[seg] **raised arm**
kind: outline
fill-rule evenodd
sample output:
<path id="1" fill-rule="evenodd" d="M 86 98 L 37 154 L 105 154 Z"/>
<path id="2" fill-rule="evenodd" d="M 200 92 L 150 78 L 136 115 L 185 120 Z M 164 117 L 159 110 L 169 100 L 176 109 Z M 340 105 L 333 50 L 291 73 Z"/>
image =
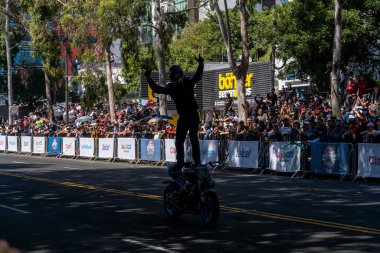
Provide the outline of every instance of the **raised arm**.
<path id="1" fill-rule="evenodd" d="M 146 70 L 144 74 L 146 77 L 148 83 L 150 87 L 153 91 L 154 92 L 160 94 L 169 94 L 169 90 L 166 88 L 158 85 L 151 77 L 151 72 L 150 70 Z"/>
<path id="2" fill-rule="evenodd" d="M 202 56 L 201 58 L 200 54 L 198 58 L 195 59 L 197 60 L 199 64 L 196 72 L 192 78 L 191 77 L 190 82 L 194 87 L 196 83 L 200 80 L 201 80 L 203 74 L 204 64 L 204 60 Z"/>

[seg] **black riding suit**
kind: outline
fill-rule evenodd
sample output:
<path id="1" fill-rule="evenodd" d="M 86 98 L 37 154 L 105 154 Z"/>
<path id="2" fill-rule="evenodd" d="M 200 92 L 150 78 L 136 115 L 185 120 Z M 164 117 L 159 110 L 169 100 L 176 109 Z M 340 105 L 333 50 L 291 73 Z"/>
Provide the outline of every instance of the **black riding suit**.
<path id="1" fill-rule="evenodd" d="M 198 106 L 194 96 L 194 88 L 196 84 L 202 77 L 204 64 L 200 63 L 196 72 L 192 78 L 183 77 L 177 83 L 169 82 L 166 87 L 159 86 L 150 78 L 147 79 L 150 88 L 156 93 L 170 95 L 176 105 L 177 112 L 179 116 L 177 124 L 175 145 L 177 154 L 176 153 L 177 164 L 180 166 L 184 164 L 184 143 L 188 130 L 192 147 L 192 155 L 195 163 L 200 165 L 200 150 L 198 138 L 198 129 L 200 121 L 198 111 Z"/>

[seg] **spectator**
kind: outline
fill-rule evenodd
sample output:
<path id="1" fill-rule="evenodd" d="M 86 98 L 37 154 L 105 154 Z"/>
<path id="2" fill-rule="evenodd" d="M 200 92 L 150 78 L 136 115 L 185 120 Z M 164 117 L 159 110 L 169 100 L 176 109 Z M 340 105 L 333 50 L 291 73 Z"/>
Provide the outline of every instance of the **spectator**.
<path id="1" fill-rule="evenodd" d="M 353 78 L 351 77 L 349 80 L 349 81 L 346 87 L 346 93 L 349 94 L 355 94 L 357 92 L 358 88 L 357 83 L 355 83 Z"/>
<path id="2" fill-rule="evenodd" d="M 234 114 L 234 112 L 233 108 L 234 102 L 232 98 L 231 97 L 230 93 L 226 93 L 225 105 L 224 114 L 223 116 L 225 117 L 228 116 L 232 116 L 230 115 Z"/>
<path id="3" fill-rule="evenodd" d="M 364 73 L 360 73 L 359 79 L 357 84 L 358 88 L 358 92 L 359 96 L 361 96 L 367 93 L 368 84 L 365 80 L 365 78 Z"/>
<path id="4" fill-rule="evenodd" d="M 343 133 L 342 137 L 343 141 L 352 143 L 356 144 L 358 141 L 359 133 L 360 130 L 358 125 L 356 124 L 355 119 L 356 118 L 350 118 L 349 121 L 348 129 Z"/>
<path id="5" fill-rule="evenodd" d="M 271 88 L 270 92 L 268 93 L 267 94 L 267 98 L 266 96 L 267 104 L 268 102 L 270 106 L 275 106 L 277 104 L 277 100 L 278 98 L 276 94 L 275 93 L 275 88 Z"/>
<path id="6" fill-rule="evenodd" d="M 371 122 L 366 125 L 367 129 L 367 130 L 361 132 L 360 135 L 361 135 L 363 139 L 363 143 L 379 143 L 380 141 L 380 130 L 374 130 L 374 124 Z"/>
<path id="7" fill-rule="evenodd" d="M 245 140 L 248 134 L 248 131 L 245 125 L 244 121 L 239 121 L 239 125 L 237 127 L 236 136 L 236 140 Z"/>

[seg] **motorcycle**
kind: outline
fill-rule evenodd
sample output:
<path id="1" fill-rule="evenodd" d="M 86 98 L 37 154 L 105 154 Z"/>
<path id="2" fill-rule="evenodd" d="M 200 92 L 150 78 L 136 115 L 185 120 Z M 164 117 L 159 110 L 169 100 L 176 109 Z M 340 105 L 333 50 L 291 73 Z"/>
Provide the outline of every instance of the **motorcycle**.
<path id="1" fill-rule="evenodd" d="M 184 213 L 196 215 L 200 215 L 203 222 L 206 225 L 212 226 L 218 221 L 220 208 L 218 197 L 214 190 L 216 182 L 211 179 L 211 174 L 210 169 L 213 170 L 212 162 L 206 165 L 207 166 L 202 165 L 195 167 L 187 165 L 183 166 L 182 171 L 174 172 L 170 172 L 174 165 L 169 165 L 168 168 L 169 175 L 173 178 L 173 181 L 166 181 L 163 183 L 168 184 L 164 192 L 164 207 L 166 215 L 171 219 L 176 220 Z"/>

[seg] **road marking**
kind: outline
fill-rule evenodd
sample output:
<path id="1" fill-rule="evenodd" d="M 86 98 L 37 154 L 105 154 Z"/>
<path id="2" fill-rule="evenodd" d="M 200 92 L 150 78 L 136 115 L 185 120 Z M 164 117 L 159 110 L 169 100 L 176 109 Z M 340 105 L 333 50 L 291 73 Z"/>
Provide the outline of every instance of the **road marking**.
<path id="1" fill-rule="evenodd" d="M 15 161 L 11 161 L 14 163 L 21 164 L 28 164 L 25 162 Z"/>
<path id="2" fill-rule="evenodd" d="M 82 170 L 80 168 L 66 167 L 62 167 L 65 169 L 78 170 Z"/>
<path id="3" fill-rule="evenodd" d="M 160 247 L 148 244 L 138 241 L 129 239 L 128 239 L 123 239 L 123 241 L 129 243 L 134 244 L 145 247 L 146 248 L 151 249 L 156 251 L 160 251 L 170 253 L 176 253 L 178 252 L 174 251 Z"/>
<path id="4" fill-rule="evenodd" d="M 334 228 L 357 232 L 374 235 L 380 235 L 380 229 L 376 229 L 367 227 L 351 225 L 347 224 L 333 222 L 299 217 L 266 212 L 255 210 L 251 210 L 239 208 L 232 207 L 221 205 L 221 210 L 234 213 L 241 213 L 278 220 L 283 220 L 301 223 L 306 224 L 310 224 L 319 226 L 324 227 Z M 5 172 L 0 172 L 0 175 L 8 176 L 30 180 L 51 183 L 68 187 L 82 188 L 90 190 L 93 190 L 111 193 L 148 199 L 162 200 L 162 196 L 127 191 L 109 188 L 70 182 L 65 181 L 61 181 L 45 178 L 35 177 Z"/>
<path id="5" fill-rule="evenodd" d="M 25 214 L 30 214 L 28 213 L 30 212 L 26 211 L 19 209 L 15 208 L 4 205 L 1 205 L 0 203 L 0 207 L 11 210 Z"/>

